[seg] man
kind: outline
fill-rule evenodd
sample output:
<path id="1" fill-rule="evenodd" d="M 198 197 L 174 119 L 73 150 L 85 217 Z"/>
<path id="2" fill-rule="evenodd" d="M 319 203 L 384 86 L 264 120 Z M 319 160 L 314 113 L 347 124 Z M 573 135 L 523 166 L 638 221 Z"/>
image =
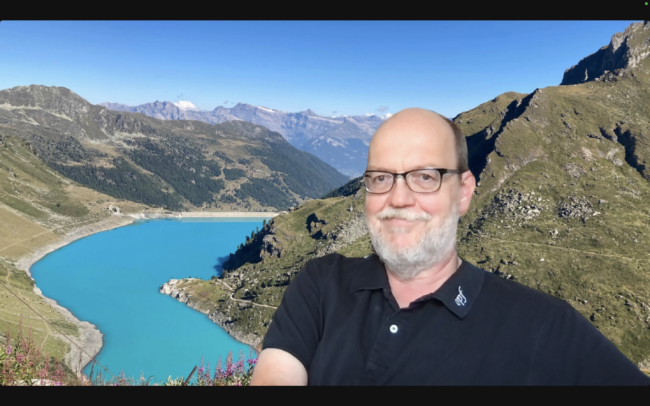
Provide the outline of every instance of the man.
<path id="1" fill-rule="evenodd" d="M 368 167 L 364 177 L 366 188 L 366 219 L 375 254 L 365 258 L 348 258 L 335 254 L 309 261 L 288 287 L 265 338 L 252 380 L 254 385 L 546 385 L 650 384 L 650 380 L 592 325 L 564 301 L 479 269 L 459 258 L 455 248 L 458 219 L 467 212 L 475 187 L 475 178 L 468 169 L 466 141 L 459 129 L 449 120 L 424 109 L 406 109 L 386 120 L 376 132 L 369 146 Z"/>

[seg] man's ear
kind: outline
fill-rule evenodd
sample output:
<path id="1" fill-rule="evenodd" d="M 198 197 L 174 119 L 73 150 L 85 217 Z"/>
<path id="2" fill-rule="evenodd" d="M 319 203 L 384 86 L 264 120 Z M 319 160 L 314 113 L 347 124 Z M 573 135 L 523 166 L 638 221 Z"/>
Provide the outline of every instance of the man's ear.
<path id="1" fill-rule="evenodd" d="M 468 210 L 471 202 L 472 197 L 474 193 L 476 185 L 476 181 L 474 175 L 469 170 L 461 174 L 460 189 L 458 207 L 459 212 L 457 213 L 461 216 L 465 214 Z"/>

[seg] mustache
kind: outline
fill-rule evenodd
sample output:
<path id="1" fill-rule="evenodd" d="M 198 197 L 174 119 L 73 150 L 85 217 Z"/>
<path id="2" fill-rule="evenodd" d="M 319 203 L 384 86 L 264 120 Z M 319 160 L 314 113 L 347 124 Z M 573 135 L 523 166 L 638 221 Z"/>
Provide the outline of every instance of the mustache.
<path id="1" fill-rule="evenodd" d="M 400 219 L 410 221 L 427 221 L 431 219 L 431 217 L 428 213 L 422 212 L 417 213 L 407 209 L 399 209 L 391 207 L 387 207 L 377 214 L 377 218 L 380 220 L 393 219 Z"/>

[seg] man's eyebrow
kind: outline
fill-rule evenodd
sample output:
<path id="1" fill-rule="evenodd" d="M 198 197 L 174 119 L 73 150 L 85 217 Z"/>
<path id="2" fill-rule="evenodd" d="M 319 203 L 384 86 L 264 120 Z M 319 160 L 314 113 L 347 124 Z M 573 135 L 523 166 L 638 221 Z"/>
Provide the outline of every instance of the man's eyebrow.
<path id="1" fill-rule="evenodd" d="M 366 170 L 366 172 L 371 171 L 387 172 L 392 173 L 396 173 L 392 170 L 380 167 L 373 167 L 369 166 Z M 432 168 L 441 168 L 441 166 L 431 165 L 424 165 L 420 166 L 414 167 L 406 171 L 406 172 L 419 169 Z"/>

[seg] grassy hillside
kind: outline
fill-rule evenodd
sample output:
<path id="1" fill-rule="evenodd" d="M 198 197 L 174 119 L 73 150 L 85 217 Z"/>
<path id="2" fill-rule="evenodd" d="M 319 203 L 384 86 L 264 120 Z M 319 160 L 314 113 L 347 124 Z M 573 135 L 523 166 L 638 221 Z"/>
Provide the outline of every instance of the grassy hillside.
<path id="1" fill-rule="evenodd" d="M 67 320 L 50 306 L 42 297 L 33 292 L 34 282 L 24 271 L 16 269 L 12 263 L 3 259 L 0 259 L 0 304 L 0 339 L 4 343 L 3 335 L 7 332 L 10 324 L 14 336 L 18 330 L 21 319 L 25 333 L 31 328 L 35 342 L 43 353 L 62 360 L 70 349 L 70 344 L 60 336 L 59 332 L 72 337 L 79 338 L 79 332 L 77 326 Z M 25 305 L 26 304 L 48 320 L 51 325 L 47 324 Z"/>
<path id="2" fill-rule="evenodd" d="M 564 299 L 587 317 L 634 362 L 648 361 L 650 354 L 650 286 L 648 279 L 650 268 L 650 220 L 647 202 L 650 192 L 646 163 L 650 158 L 650 149 L 644 132 L 649 128 L 650 94 L 648 60 L 639 68 L 610 80 L 539 89 L 524 98 L 510 120 L 493 134 L 494 149 L 473 159 L 486 160 L 472 208 L 462 221 L 461 250 L 465 257 L 483 267 Z M 466 118 L 476 110 L 456 117 L 456 122 L 473 137 L 482 137 L 486 130 L 471 134 Z"/>
<path id="3" fill-rule="evenodd" d="M 123 218 L 112 216 L 107 208 L 112 204 L 126 211 L 139 211 L 147 207 L 133 203 L 121 201 L 80 186 L 63 177 L 44 164 L 33 152 L 29 144 L 23 139 L 13 136 L 0 136 L 0 284 L 0 340 L 6 332 L 9 325 L 15 334 L 21 317 L 25 333 L 31 328 L 36 342 L 43 352 L 61 359 L 70 352 L 70 344 L 57 331 L 77 339 L 81 339 L 78 326 L 59 313 L 40 295 L 34 292 L 34 282 L 25 271 L 16 267 L 17 261 L 33 253 L 38 249 L 51 244 L 59 244 L 63 241 L 71 238 L 83 228 L 107 227 L 126 222 Z M 49 326 L 14 295 L 22 299 L 33 309 L 49 321 Z M 67 360 L 71 364 L 78 360 Z"/>
<path id="4" fill-rule="evenodd" d="M 30 145 L 22 139 L 14 136 L 0 136 L 0 256 L 13 262 L 34 249 L 56 241 L 68 232 L 79 227 L 110 218 L 108 206 L 118 200 L 80 186 L 52 170 L 34 154 Z M 132 205 L 133 210 L 147 208 L 143 205 Z M 129 205 L 118 202 L 125 209 L 129 209 Z"/>

